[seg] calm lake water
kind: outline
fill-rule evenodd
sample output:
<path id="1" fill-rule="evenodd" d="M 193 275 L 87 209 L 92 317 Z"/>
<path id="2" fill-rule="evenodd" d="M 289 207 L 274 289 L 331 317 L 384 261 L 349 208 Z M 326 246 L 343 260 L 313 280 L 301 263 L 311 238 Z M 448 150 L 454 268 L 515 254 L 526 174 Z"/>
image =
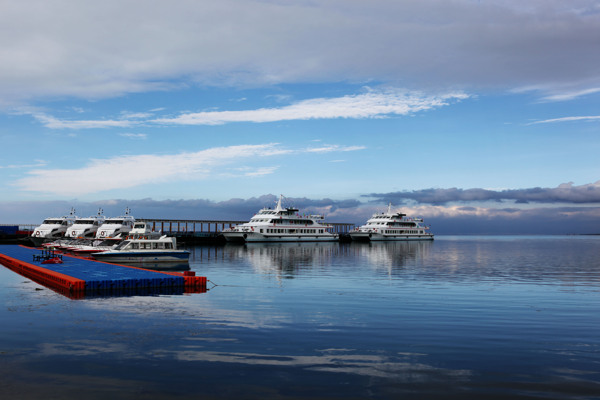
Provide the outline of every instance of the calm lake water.
<path id="1" fill-rule="evenodd" d="M 192 294 L 69 299 L 0 266 L 0 392 L 3 398 L 163 399 L 167 398 L 308 399 L 335 398 L 353 399 L 442 398 L 447 399 L 548 398 L 600 399 L 600 236 L 495 237 L 440 236 L 433 242 L 361 244 L 295 244 L 200 246 L 191 248 L 190 268 L 211 281 L 208 292 Z"/>

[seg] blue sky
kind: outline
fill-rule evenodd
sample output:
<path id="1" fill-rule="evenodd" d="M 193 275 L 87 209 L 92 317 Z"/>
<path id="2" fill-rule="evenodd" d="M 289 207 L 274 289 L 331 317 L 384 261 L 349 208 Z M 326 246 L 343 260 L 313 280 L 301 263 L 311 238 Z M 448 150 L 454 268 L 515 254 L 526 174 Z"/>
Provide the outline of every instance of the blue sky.
<path id="1" fill-rule="evenodd" d="M 36 223 L 44 217 L 65 214 L 73 205 L 81 215 L 92 215 L 102 206 L 107 215 L 121 214 L 128 205 L 139 218 L 249 219 L 258 208 L 270 205 L 281 193 L 298 207 L 325 214 L 330 221 L 360 223 L 390 202 L 408 214 L 424 216 L 436 233 L 600 233 L 600 17 L 598 1 L 477 1 L 473 0 L 377 1 L 223 1 L 217 2 L 191 1 L 108 1 L 96 4 L 74 1 L 28 1 L 0 4 L 0 136 L 3 146 L 0 162 L 0 223 Z"/>

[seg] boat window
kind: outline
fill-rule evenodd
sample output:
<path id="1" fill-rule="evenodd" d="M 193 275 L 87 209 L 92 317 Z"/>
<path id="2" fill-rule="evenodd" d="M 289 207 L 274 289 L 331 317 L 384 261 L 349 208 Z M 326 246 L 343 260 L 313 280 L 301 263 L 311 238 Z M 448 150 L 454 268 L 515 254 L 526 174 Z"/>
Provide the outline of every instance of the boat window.
<path id="1" fill-rule="evenodd" d="M 134 249 L 139 249 L 139 243 L 132 243 L 131 248 Z"/>
<path id="2" fill-rule="evenodd" d="M 116 250 L 120 250 L 126 247 L 127 247 L 127 245 L 131 242 L 129 241 L 125 241 L 121 243 L 115 247 Z"/>
<path id="3" fill-rule="evenodd" d="M 167 249 L 171 249 L 173 248 L 172 243 L 165 243 L 165 248 Z"/>

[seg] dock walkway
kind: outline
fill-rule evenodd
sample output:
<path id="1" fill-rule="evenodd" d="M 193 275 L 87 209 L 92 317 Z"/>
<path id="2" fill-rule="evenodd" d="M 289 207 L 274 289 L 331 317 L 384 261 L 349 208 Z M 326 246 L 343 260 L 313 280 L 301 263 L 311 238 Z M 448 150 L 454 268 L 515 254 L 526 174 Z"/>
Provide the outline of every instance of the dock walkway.
<path id="1" fill-rule="evenodd" d="M 174 272 L 154 271 L 141 268 L 113 264 L 72 256 L 62 255 L 62 263 L 54 264 L 41 264 L 46 257 L 40 257 L 42 250 L 18 245 L 2 245 L 0 249 L 0 263 L 22 275 L 28 277 L 54 289 L 87 295 L 99 291 L 133 289 L 162 288 L 183 288 L 192 290 L 206 288 L 207 281 L 206 277 L 195 276 L 194 272 Z"/>

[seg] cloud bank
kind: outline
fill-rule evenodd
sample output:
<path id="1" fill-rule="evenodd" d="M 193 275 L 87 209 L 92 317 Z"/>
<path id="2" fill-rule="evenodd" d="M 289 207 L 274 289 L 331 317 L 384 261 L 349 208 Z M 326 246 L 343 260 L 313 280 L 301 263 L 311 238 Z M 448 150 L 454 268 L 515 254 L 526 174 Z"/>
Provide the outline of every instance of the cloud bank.
<path id="1" fill-rule="evenodd" d="M 286 148 L 276 143 L 257 145 L 242 145 L 210 148 L 201 151 L 162 155 L 151 154 L 120 156 L 103 159 L 92 159 L 87 165 L 74 169 L 57 169 L 47 168 L 30 170 L 27 176 L 16 181 L 14 185 L 22 190 L 60 195 L 82 195 L 116 189 L 130 188 L 146 184 L 152 184 L 176 181 L 205 179 L 217 175 L 225 177 L 258 177 L 271 174 L 277 170 L 277 166 L 239 167 L 240 162 L 267 159 L 275 156 L 315 152 L 319 153 L 357 151 L 366 148 L 362 146 L 331 145 L 299 149 Z M 233 164 L 236 165 L 227 169 L 223 167 Z M 220 167 L 219 172 L 215 172 L 215 167 Z"/>
<path id="2" fill-rule="evenodd" d="M 503 190 L 493 190 L 477 188 L 469 189 L 450 188 L 446 189 L 429 189 L 401 192 L 379 193 L 372 193 L 363 197 L 371 197 L 380 202 L 390 202 L 394 204 L 401 204 L 407 201 L 413 201 L 417 203 L 437 205 L 443 205 L 455 202 L 480 202 L 491 201 L 500 202 L 506 200 L 514 201 L 518 203 L 557 203 L 590 204 L 600 203 L 600 181 L 593 183 L 576 186 L 571 182 L 562 184 L 555 188 L 534 188 Z"/>
<path id="3" fill-rule="evenodd" d="M 235 87 L 314 82 L 382 82 L 399 84 L 410 89 L 515 89 L 539 91 L 549 100 L 563 100 L 595 92 L 600 86 L 600 8 L 595 0 L 546 0 L 489 2 L 472 0 L 366 1 L 353 0 L 299 1 L 224 0 L 217 2 L 182 0 L 176 2 L 154 1 L 142 8 L 137 0 L 108 0 L 100 2 L 26 0 L 2 4 L 0 19 L 0 104 L 68 96 L 89 99 L 108 98 L 130 93 L 175 89 L 191 85 Z"/>
<path id="4" fill-rule="evenodd" d="M 422 206 L 401 207 L 400 210 L 411 216 L 423 216 L 435 235 L 470 234 L 600 234 L 600 207 L 542 207 L 522 209 L 516 208 L 493 208 L 462 206 Z M 245 199 L 238 198 L 219 202 L 204 199 L 174 200 L 159 201 L 150 199 L 126 200 L 115 199 L 92 202 L 64 201 L 40 201 L 0 202 L 0 220 L 4 223 L 27 224 L 39 224 L 44 218 L 66 214 L 71 207 L 75 207 L 79 215 L 94 215 L 99 207 L 103 208 L 107 216 L 122 215 L 125 208 L 130 207 L 134 217 L 152 219 L 174 219 L 248 221 L 261 207 L 274 207 L 277 196 L 271 194 Z M 324 213 L 327 222 L 341 222 L 361 225 L 374 213 L 384 211 L 388 208 L 383 204 L 365 203 L 355 200 L 292 198 L 289 201 L 303 212 Z"/>

